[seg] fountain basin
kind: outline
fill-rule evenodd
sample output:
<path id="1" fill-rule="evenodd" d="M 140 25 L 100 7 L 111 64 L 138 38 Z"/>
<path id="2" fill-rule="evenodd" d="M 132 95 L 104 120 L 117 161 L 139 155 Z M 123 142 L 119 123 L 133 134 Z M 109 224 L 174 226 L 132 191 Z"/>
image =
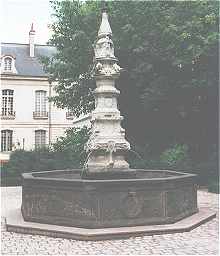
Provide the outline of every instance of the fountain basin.
<path id="1" fill-rule="evenodd" d="M 186 217 L 198 212 L 197 203 L 197 196 L 196 175 L 186 173 L 164 170 L 139 170 L 128 170 L 132 175 L 127 178 L 122 178 L 115 173 L 111 179 L 103 177 L 99 178 L 81 178 L 81 174 L 82 170 L 61 170 L 41 172 L 23 173 L 22 197 L 22 214 L 25 221 L 86 228 L 94 228 L 117 227 L 173 223 Z"/>

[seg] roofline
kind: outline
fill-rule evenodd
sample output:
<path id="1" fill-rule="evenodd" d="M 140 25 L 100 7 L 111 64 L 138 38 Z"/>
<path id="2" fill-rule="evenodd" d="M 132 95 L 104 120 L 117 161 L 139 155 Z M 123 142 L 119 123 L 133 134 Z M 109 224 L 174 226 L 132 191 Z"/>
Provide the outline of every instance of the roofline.
<path id="1" fill-rule="evenodd" d="M 48 82 L 48 76 L 36 76 L 20 75 L 11 75 L 13 74 L 8 75 L 4 74 L 0 74 L 0 80 L 47 80 Z"/>
<path id="2" fill-rule="evenodd" d="M 49 76 L 35 76 L 21 75 L 5 74 L 1 74 L 0 72 L 0 81 L 3 80 L 33 80 L 48 81 L 49 83 Z M 53 84 L 58 82 L 58 78 L 51 83 Z"/>
<path id="3" fill-rule="evenodd" d="M 25 43 L 27 44 L 23 43 L 18 43 L 8 42 L 10 43 L 5 42 L 1 42 L 1 46 L 3 44 L 8 44 L 21 45 L 29 45 L 29 43 Z M 35 46 L 43 46 L 56 47 L 54 45 L 42 44 L 35 44 Z"/>

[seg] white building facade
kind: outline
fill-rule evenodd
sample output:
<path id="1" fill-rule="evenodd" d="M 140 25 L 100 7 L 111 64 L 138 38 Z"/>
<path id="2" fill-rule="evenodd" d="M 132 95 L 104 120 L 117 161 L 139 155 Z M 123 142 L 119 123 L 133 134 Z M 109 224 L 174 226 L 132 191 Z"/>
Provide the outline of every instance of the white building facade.
<path id="1" fill-rule="evenodd" d="M 41 56 L 51 56 L 56 50 L 53 46 L 34 44 L 34 38 L 35 32 L 32 27 L 29 36 L 29 44 L 2 43 L 1 48 L 1 99 L 1 150 L 0 161 L 8 161 L 11 152 L 16 149 L 32 150 L 32 149 L 46 146 L 56 141 L 58 137 L 63 136 L 66 129 L 73 126 L 74 117 L 71 112 L 62 109 L 58 109 L 53 103 L 48 101 L 48 97 L 55 95 L 52 84 L 48 83 L 48 78 L 43 69 L 40 59 Z"/>

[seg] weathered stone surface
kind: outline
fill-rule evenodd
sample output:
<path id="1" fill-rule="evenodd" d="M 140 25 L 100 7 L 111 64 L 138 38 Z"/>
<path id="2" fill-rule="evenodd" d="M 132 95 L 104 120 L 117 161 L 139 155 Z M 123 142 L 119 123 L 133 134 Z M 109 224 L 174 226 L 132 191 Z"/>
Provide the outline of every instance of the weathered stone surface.
<path id="1" fill-rule="evenodd" d="M 92 124 L 91 135 L 85 148 L 89 153 L 88 161 L 87 164 L 89 172 L 105 172 L 110 171 L 108 167 L 115 168 L 130 168 L 124 156 L 125 152 L 130 149 L 130 145 L 125 138 L 125 131 L 121 126 L 121 122 L 123 118 L 120 114 L 117 104 L 117 98 L 120 93 L 120 91 L 115 88 L 115 80 L 120 76 L 120 72 L 122 69 L 117 63 L 117 59 L 114 54 L 114 45 L 112 39 L 112 33 L 108 18 L 106 11 L 103 11 L 102 16 L 102 20 L 95 45 L 94 50 L 95 54 L 94 63 L 93 74 L 96 80 L 96 89 L 94 90 L 95 102 L 95 109 L 91 114 L 91 120 Z"/>
<path id="2" fill-rule="evenodd" d="M 117 175 L 111 177 L 115 179 L 80 179 L 79 170 L 70 170 L 66 171 L 42 172 L 23 175 L 22 212 L 25 220 L 46 223 L 70 226 L 95 228 L 104 227 L 130 226 L 139 225 L 154 224 L 171 223 L 190 215 L 198 211 L 197 206 L 196 194 L 195 175 L 169 171 L 155 171 L 139 170 L 133 171 L 137 176 L 127 179 L 117 179 Z"/>

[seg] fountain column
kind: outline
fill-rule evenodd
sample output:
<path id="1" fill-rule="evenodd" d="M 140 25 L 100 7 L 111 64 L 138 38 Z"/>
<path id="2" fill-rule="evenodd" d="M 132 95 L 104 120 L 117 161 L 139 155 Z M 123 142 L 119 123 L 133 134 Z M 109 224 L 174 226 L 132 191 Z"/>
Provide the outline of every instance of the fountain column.
<path id="1" fill-rule="evenodd" d="M 114 45 L 112 39 L 112 33 L 108 18 L 107 12 L 104 8 L 102 12 L 102 21 L 98 32 L 98 36 L 94 48 L 95 55 L 94 60 L 94 71 L 93 75 L 96 80 L 96 89 L 94 90 L 95 104 L 95 110 L 91 113 L 92 131 L 91 135 L 85 149 L 89 152 L 89 156 L 87 164 L 89 172 L 105 171 L 117 169 L 128 169 L 129 166 L 124 157 L 125 152 L 130 149 L 130 144 L 125 139 L 125 131 L 121 126 L 121 122 L 123 118 L 120 114 L 117 104 L 117 98 L 121 92 L 115 87 L 115 81 L 120 75 L 121 67 L 117 64 L 118 60 L 114 54 Z"/>

